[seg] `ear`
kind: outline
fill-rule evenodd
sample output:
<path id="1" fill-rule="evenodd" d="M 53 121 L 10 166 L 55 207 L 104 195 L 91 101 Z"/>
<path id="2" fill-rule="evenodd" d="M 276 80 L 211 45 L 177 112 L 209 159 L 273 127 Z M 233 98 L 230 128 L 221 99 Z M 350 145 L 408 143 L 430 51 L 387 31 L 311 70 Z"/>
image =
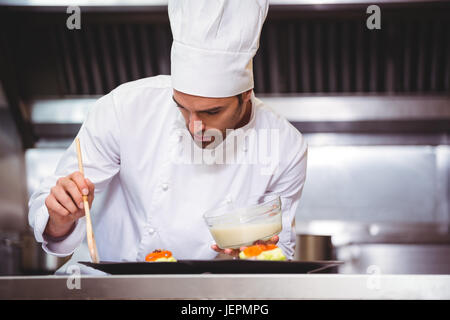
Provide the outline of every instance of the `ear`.
<path id="1" fill-rule="evenodd" d="M 245 103 L 250 100 L 252 91 L 254 90 L 252 89 L 250 89 L 242 93 L 243 102 Z"/>

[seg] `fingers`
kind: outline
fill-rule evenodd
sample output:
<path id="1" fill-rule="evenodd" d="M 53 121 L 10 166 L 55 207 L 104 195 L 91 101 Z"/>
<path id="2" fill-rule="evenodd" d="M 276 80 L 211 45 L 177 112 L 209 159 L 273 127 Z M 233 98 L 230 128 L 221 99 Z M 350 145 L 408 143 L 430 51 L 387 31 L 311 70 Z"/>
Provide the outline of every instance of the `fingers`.
<path id="1" fill-rule="evenodd" d="M 67 177 L 60 178 L 52 189 L 48 198 L 46 201 L 47 208 L 60 215 L 68 214 L 72 214 L 74 219 L 84 216 L 84 210 L 83 192 L 88 196 L 89 207 L 93 203 L 95 186 L 89 179 L 85 179 L 80 172 L 75 172 Z"/>
<path id="2" fill-rule="evenodd" d="M 212 246 L 211 244 L 211 248 L 215 251 L 219 253 L 224 253 L 224 250 L 220 248 L 219 248 L 217 244 L 213 244 Z"/>
<path id="3" fill-rule="evenodd" d="M 279 237 L 280 236 L 276 235 L 274 236 L 268 240 L 267 241 L 259 240 L 255 241 L 254 244 L 254 245 L 263 244 L 274 244 L 274 245 L 278 243 L 279 239 Z"/>
<path id="4" fill-rule="evenodd" d="M 74 214 L 79 210 L 77 206 L 72 199 L 66 192 L 62 186 L 58 184 L 51 189 L 51 193 L 55 198 L 58 202 L 61 205 L 67 210 L 71 213 Z"/>
<path id="5" fill-rule="evenodd" d="M 81 172 L 77 171 L 70 175 L 70 179 L 74 181 L 76 184 L 82 195 L 87 195 L 88 199 L 89 207 L 91 207 L 94 197 L 95 186 L 89 179 L 85 178 Z"/>
<path id="6" fill-rule="evenodd" d="M 211 248 L 215 251 L 219 253 L 225 254 L 233 256 L 238 256 L 240 251 L 238 250 L 240 249 L 233 249 L 225 248 L 227 249 L 222 249 L 216 244 L 212 245 Z"/>
<path id="7" fill-rule="evenodd" d="M 73 173 L 68 177 L 75 183 L 82 194 L 83 195 L 88 195 L 89 193 L 89 189 L 88 184 L 86 181 L 86 180 L 81 172 L 78 171 Z"/>
<path id="8" fill-rule="evenodd" d="M 95 187 L 95 186 L 89 179 L 85 178 L 85 181 L 88 187 L 89 194 L 94 193 Z"/>
<path id="9" fill-rule="evenodd" d="M 235 256 L 239 254 L 240 250 L 238 249 L 226 249 L 224 250 L 225 254 L 226 254 Z"/>
<path id="10" fill-rule="evenodd" d="M 52 193 L 45 199 L 45 205 L 47 206 L 49 213 L 49 218 L 43 234 L 57 237 L 66 235 L 75 220 L 74 215 L 70 214 L 70 212 L 59 203 Z"/>
<path id="11" fill-rule="evenodd" d="M 49 196 L 45 200 L 45 204 L 48 210 L 50 216 L 46 228 L 49 235 L 59 235 L 66 234 L 73 222 L 85 215 L 83 195 L 87 195 L 89 206 L 93 203 L 95 186 L 89 179 L 85 179 L 81 172 L 75 172 L 68 176 L 59 178 L 55 186 L 51 188 Z"/>
<path id="12" fill-rule="evenodd" d="M 75 193 L 76 193 L 76 198 L 74 198 L 75 201 L 80 209 L 83 209 L 83 205 L 79 204 L 84 202 L 82 196 L 87 195 L 88 197 L 88 202 L 90 207 L 92 203 L 94 198 L 95 185 L 88 179 L 84 177 L 82 173 L 77 171 L 72 174 L 68 177 L 70 179 L 64 179 L 65 183 L 67 186 L 72 185 L 67 182 L 67 180 L 73 182 L 76 186 L 79 192 L 75 192 L 74 188 L 70 189 Z M 81 200 L 78 199 L 78 194 L 80 194 L 81 198 Z M 68 188 L 67 191 L 69 191 Z"/>
<path id="13" fill-rule="evenodd" d="M 74 181 L 66 178 L 62 178 L 58 180 L 57 184 L 63 187 L 63 188 L 70 196 L 73 200 L 75 204 L 79 209 L 83 209 L 83 199 L 80 191 Z"/>
<path id="14" fill-rule="evenodd" d="M 274 244 L 278 243 L 279 239 L 279 236 L 278 235 L 274 235 L 276 236 L 272 237 L 272 242 L 273 240 Z"/>
<path id="15" fill-rule="evenodd" d="M 225 254 L 235 257 L 239 256 L 240 251 L 238 250 L 240 249 L 225 249 L 224 252 Z"/>
<path id="16" fill-rule="evenodd" d="M 266 242 L 269 244 L 277 244 L 279 240 L 279 236 L 277 235 L 274 236 Z"/>
<path id="17" fill-rule="evenodd" d="M 68 216 L 70 213 L 67 209 L 62 206 L 56 199 L 53 194 L 51 194 L 46 198 L 45 202 L 45 206 L 46 205 L 48 209 L 62 216 Z"/>
<path id="18" fill-rule="evenodd" d="M 95 185 L 88 179 L 86 177 L 85 181 L 88 187 L 89 192 L 88 197 L 89 206 L 91 206 L 94 198 Z"/>

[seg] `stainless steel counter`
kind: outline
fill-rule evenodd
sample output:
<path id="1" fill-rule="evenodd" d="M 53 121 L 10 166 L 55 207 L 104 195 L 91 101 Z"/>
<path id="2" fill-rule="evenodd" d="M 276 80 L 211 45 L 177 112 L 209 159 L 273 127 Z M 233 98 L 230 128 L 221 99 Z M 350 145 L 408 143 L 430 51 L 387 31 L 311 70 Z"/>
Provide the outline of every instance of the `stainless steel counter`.
<path id="1" fill-rule="evenodd" d="M 201 275 L 150 275 L 106 276 L 102 277 L 84 276 L 78 279 L 73 276 L 46 276 L 0 277 L 0 299 L 237 299 L 374 299 L 450 299 L 450 275 L 380 275 L 374 274 L 360 275 L 322 274 L 278 275 L 270 274 L 248 275 L 222 275 L 205 274 Z"/>

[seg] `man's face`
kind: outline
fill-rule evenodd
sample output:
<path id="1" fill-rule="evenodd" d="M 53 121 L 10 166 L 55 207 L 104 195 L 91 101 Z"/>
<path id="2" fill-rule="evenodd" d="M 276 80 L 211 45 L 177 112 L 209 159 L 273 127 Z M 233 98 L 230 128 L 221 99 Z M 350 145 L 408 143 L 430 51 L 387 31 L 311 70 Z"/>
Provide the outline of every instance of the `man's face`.
<path id="1" fill-rule="evenodd" d="M 215 136 L 204 136 L 205 130 L 215 129 L 221 132 L 223 140 L 225 139 L 226 129 L 236 129 L 242 121 L 246 112 L 246 105 L 250 97 L 250 91 L 244 93 L 242 103 L 240 103 L 239 98 L 235 96 L 223 98 L 210 98 L 191 95 L 180 92 L 174 89 L 173 92 L 173 99 L 185 119 L 186 125 L 195 142 L 204 148 L 215 140 Z"/>

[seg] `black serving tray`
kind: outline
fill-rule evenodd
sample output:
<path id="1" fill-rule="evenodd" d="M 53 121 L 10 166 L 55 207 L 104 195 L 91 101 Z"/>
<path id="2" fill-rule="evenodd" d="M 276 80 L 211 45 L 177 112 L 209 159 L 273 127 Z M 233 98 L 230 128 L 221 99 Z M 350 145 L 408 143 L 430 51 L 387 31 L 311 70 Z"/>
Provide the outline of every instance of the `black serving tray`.
<path id="1" fill-rule="evenodd" d="M 179 260 L 176 262 L 113 262 L 103 261 L 99 263 L 85 262 L 80 263 L 104 272 L 115 275 L 136 274 L 202 274 L 206 273 L 219 274 L 294 274 L 317 273 L 336 273 L 337 266 L 344 263 L 341 261 L 266 261 L 244 260 Z"/>

